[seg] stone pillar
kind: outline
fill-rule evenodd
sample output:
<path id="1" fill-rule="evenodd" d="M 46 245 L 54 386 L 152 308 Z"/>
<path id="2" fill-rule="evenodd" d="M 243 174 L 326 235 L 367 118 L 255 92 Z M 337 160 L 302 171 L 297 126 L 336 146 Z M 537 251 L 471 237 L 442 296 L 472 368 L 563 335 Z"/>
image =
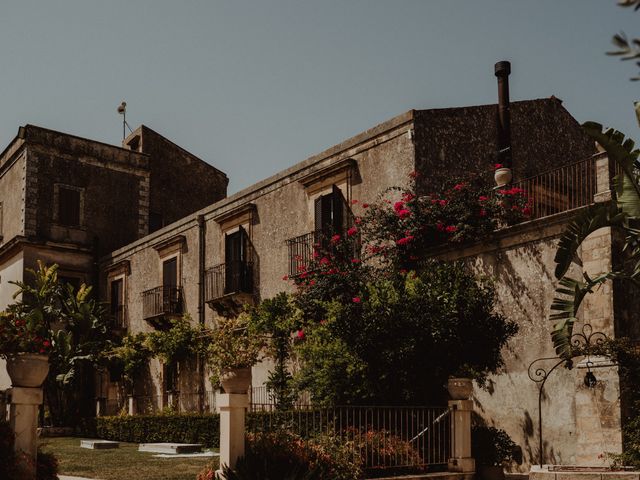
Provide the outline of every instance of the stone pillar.
<path id="1" fill-rule="evenodd" d="M 226 465 L 232 468 L 234 468 L 238 458 L 244 456 L 245 436 L 245 418 L 246 410 L 249 406 L 249 398 L 247 394 L 224 394 L 218 393 L 216 396 L 216 403 L 220 416 L 220 469 L 216 473 L 222 475 L 222 465 Z"/>
<path id="2" fill-rule="evenodd" d="M 36 479 L 37 439 L 37 423 L 39 406 L 43 401 L 43 393 L 42 388 L 12 387 L 11 392 L 10 421 L 11 427 L 15 434 L 15 451 L 19 453 L 24 451 L 34 462 L 28 462 L 29 478 Z"/>
<path id="3" fill-rule="evenodd" d="M 106 405 L 106 398 L 101 397 L 97 397 L 99 398 L 96 398 L 96 417 L 99 417 L 105 415 Z"/>
<path id="4" fill-rule="evenodd" d="M 131 396 L 128 396 L 128 415 L 135 415 L 136 413 L 136 405 L 135 398 L 133 395 L 129 395 Z"/>
<path id="5" fill-rule="evenodd" d="M 448 463 L 448 470 L 452 472 L 460 472 L 465 474 L 465 478 L 472 478 L 475 471 L 475 461 L 472 457 L 471 448 L 471 416 L 473 409 L 473 400 L 450 400 L 448 404 L 451 411 L 451 457 Z"/>
<path id="6" fill-rule="evenodd" d="M 605 156 L 597 159 L 595 163 L 596 173 L 596 192 L 594 196 L 594 202 L 597 203 L 605 202 L 611 200 L 611 187 L 609 159 Z"/>

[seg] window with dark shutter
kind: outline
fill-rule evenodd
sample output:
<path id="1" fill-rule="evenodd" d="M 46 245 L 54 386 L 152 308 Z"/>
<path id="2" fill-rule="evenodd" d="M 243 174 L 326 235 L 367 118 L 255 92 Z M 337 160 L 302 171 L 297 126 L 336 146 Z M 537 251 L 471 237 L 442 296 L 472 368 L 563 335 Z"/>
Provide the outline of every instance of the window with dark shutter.
<path id="1" fill-rule="evenodd" d="M 58 192 L 58 221 L 61 225 L 70 226 L 80 226 L 80 207 L 81 193 L 79 190 L 63 187 L 59 187 Z"/>
<path id="2" fill-rule="evenodd" d="M 124 293 L 123 288 L 124 284 L 122 279 L 112 280 L 110 287 L 110 312 L 116 325 L 119 326 L 124 326 Z"/>
<path id="3" fill-rule="evenodd" d="M 225 288 L 224 293 L 227 294 L 244 291 L 248 288 L 246 284 L 247 280 L 247 258 L 248 236 L 244 228 L 239 227 L 238 231 L 225 235 Z"/>
<path id="4" fill-rule="evenodd" d="M 322 232 L 323 235 L 334 234 L 340 234 L 345 230 L 348 209 L 347 204 L 339 188 L 333 185 L 331 193 L 316 198 L 314 206 L 315 220 L 315 228 L 316 232 Z"/>

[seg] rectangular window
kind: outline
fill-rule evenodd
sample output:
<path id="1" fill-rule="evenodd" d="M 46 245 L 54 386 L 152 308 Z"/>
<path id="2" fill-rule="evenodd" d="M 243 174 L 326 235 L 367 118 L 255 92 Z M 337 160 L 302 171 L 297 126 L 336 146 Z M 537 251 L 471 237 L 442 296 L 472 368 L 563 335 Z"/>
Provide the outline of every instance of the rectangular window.
<path id="1" fill-rule="evenodd" d="M 124 288 L 123 278 L 111 281 L 110 288 L 110 312 L 117 326 L 124 326 Z"/>
<path id="2" fill-rule="evenodd" d="M 247 251 L 249 241 L 245 228 L 239 227 L 238 231 L 225 235 L 225 284 L 224 293 L 227 294 L 246 291 L 251 287 L 248 283 L 250 279 L 247 262 L 248 258 Z"/>
<path id="3" fill-rule="evenodd" d="M 348 207 L 340 189 L 333 184 L 331 193 L 316 198 L 314 207 L 315 215 L 315 230 L 327 234 L 338 234 L 342 233 L 346 225 Z"/>
<path id="4" fill-rule="evenodd" d="M 80 226 L 80 211 L 81 191 L 74 189 L 60 186 L 58 190 L 58 221 L 61 225 L 74 227 L 75 226 Z"/>

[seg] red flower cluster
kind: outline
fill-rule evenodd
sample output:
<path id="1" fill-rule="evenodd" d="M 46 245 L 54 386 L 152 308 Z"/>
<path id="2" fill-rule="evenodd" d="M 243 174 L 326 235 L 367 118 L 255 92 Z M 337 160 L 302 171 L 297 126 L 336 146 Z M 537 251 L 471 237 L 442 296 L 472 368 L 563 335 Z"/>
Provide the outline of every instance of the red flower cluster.
<path id="1" fill-rule="evenodd" d="M 414 238 L 414 236 L 412 235 L 408 235 L 404 237 L 397 240 L 396 243 L 397 245 L 401 245 L 400 246 L 409 244 Z"/>
<path id="2" fill-rule="evenodd" d="M 504 195 L 516 195 L 523 194 L 526 192 L 521 188 L 517 187 L 513 187 L 513 188 L 507 190 L 505 189 L 498 190 L 498 193 Z"/>

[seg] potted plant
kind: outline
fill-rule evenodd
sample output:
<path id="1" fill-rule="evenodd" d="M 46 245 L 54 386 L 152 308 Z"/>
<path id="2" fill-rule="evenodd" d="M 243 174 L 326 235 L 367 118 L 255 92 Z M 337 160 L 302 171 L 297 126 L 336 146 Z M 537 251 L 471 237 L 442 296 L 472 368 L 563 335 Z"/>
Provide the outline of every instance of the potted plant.
<path id="1" fill-rule="evenodd" d="M 472 454 L 475 459 L 477 468 L 478 476 L 483 480 L 502 480 L 505 478 L 504 473 L 504 468 L 514 461 L 514 452 L 518 448 L 505 431 L 494 427 L 480 426 L 475 425 L 472 429 Z"/>
<path id="2" fill-rule="evenodd" d="M 19 287 L 12 298 L 20 298 L 17 302 L 9 306 L 0 319 L 0 355 L 7 360 L 7 371 L 14 387 L 41 387 L 49 371 L 49 354 L 52 347 L 52 325 L 62 319 L 60 288 L 57 278 L 57 265 L 47 267 L 39 260 L 37 271 L 28 270 L 34 278 L 33 283 L 17 282 L 10 282 Z"/>
<path id="3" fill-rule="evenodd" d="M 207 349 L 208 362 L 212 370 L 211 380 L 213 384 L 220 383 L 226 393 L 246 393 L 251 383 L 251 368 L 258 360 L 264 345 L 264 339 L 250 327 L 249 317 L 248 313 L 241 313 L 238 317 L 220 319 L 217 328 L 210 333 L 211 342 Z"/>
<path id="4" fill-rule="evenodd" d="M 456 369 L 454 373 L 448 379 L 447 389 L 453 401 L 454 400 L 466 400 L 470 399 L 473 393 L 473 380 L 477 373 L 468 365 L 464 364 Z"/>

